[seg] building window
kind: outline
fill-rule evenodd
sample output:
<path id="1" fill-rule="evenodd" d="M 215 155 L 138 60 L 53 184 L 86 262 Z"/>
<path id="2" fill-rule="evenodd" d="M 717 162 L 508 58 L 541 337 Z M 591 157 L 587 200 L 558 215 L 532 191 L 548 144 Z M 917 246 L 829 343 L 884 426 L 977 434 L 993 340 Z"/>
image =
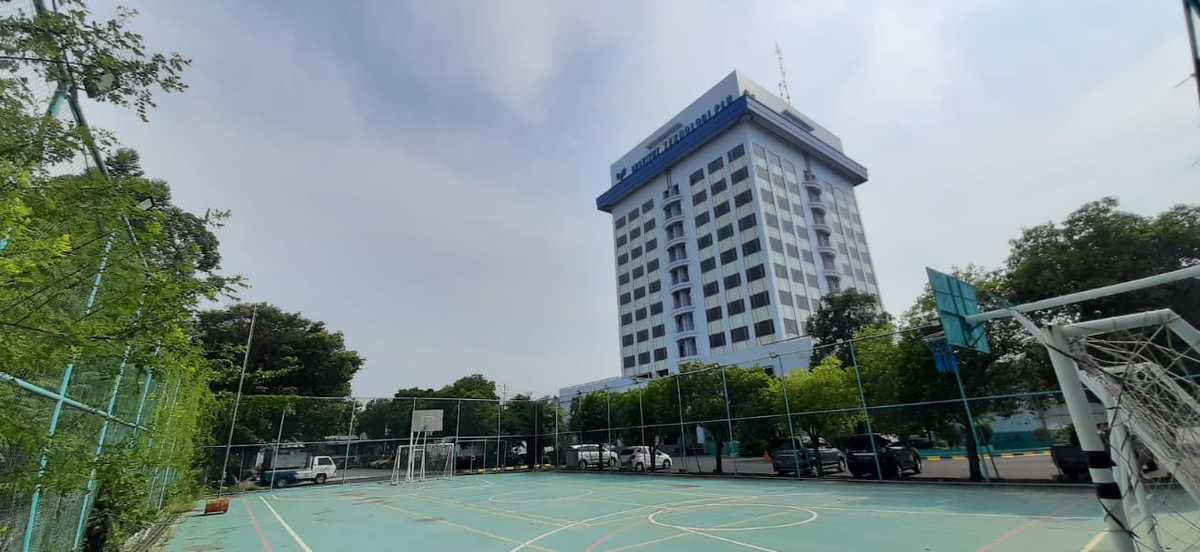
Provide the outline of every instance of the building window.
<path id="1" fill-rule="evenodd" d="M 639 210 L 635 209 L 634 210 L 628 213 L 626 217 L 631 223 L 634 219 L 638 218 L 639 214 Z"/>
<path id="2" fill-rule="evenodd" d="M 639 238 L 641 236 L 641 232 L 640 228 L 633 228 L 629 233 L 629 239 L 632 240 Z"/>
<path id="3" fill-rule="evenodd" d="M 649 364 L 651 360 L 650 359 L 650 354 L 648 351 L 646 352 L 639 353 L 638 358 L 638 364 L 640 365 Z"/>
<path id="4" fill-rule="evenodd" d="M 708 164 L 708 172 L 711 174 L 716 171 L 724 167 L 724 163 L 723 158 L 719 157 Z"/>
<path id="5" fill-rule="evenodd" d="M 675 309 L 690 307 L 692 304 L 690 293 L 686 290 L 679 290 L 672 294 Z"/>
<path id="6" fill-rule="evenodd" d="M 633 320 L 633 313 L 626 313 L 621 315 L 621 321 L 623 326 L 626 325 L 632 324 Z"/>
<path id="7" fill-rule="evenodd" d="M 740 144 L 729 151 L 727 155 L 728 161 L 732 163 L 735 160 L 740 158 L 744 155 L 745 151 L 744 144 Z"/>
<path id="8" fill-rule="evenodd" d="M 633 355 L 623 357 L 623 368 L 630 368 L 634 367 L 635 363 L 635 356 Z"/>
<path id="9" fill-rule="evenodd" d="M 646 201 L 641 207 L 641 213 L 647 213 L 653 209 L 653 199 Z"/>
<path id="10" fill-rule="evenodd" d="M 709 222 L 710 218 L 708 211 L 704 211 L 697 215 L 694 220 L 696 228 L 698 228 Z"/>
<path id="11" fill-rule="evenodd" d="M 641 299 L 645 297 L 646 291 L 645 287 L 639 287 L 634 290 L 634 299 Z"/>
<path id="12" fill-rule="evenodd" d="M 795 306 L 800 309 L 807 310 L 811 310 L 810 303 L 807 297 L 797 294 L 795 297 Z"/>
<path id="13" fill-rule="evenodd" d="M 660 324 L 653 327 L 652 330 L 652 337 L 663 337 L 665 334 L 665 326 Z"/>
<path id="14" fill-rule="evenodd" d="M 645 329 L 638 331 L 636 335 L 637 342 L 641 343 L 649 340 L 649 331 Z"/>
<path id="15" fill-rule="evenodd" d="M 737 184 L 744 180 L 748 178 L 749 172 L 746 167 L 742 167 L 742 168 L 735 171 L 730 175 L 730 179 L 732 184 Z"/>
<path id="16" fill-rule="evenodd" d="M 620 229 L 624 227 L 626 223 L 626 221 L 624 217 L 619 217 L 615 220 L 614 224 L 614 228 L 616 229 Z"/>
<path id="17" fill-rule="evenodd" d="M 753 308 L 757 308 L 766 306 L 770 304 L 770 300 L 768 292 L 764 291 L 765 292 L 756 293 L 750 297 L 751 307 Z"/>
<path id="18" fill-rule="evenodd" d="M 690 337 L 677 341 L 679 356 L 681 358 L 685 358 L 695 356 L 697 353 L 695 339 Z"/>
<path id="19" fill-rule="evenodd" d="M 787 255 L 791 257 L 800 260 L 800 252 L 797 246 L 791 244 L 787 244 L 786 247 L 787 251 Z"/>
<path id="20" fill-rule="evenodd" d="M 726 309 L 728 315 L 731 316 L 739 314 L 745 312 L 745 305 L 743 299 L 737 299 L 737 300 L 729 302 Z"/>
<path id="21" fill-rule="evenodd" d="M 791 293 L 784 291 L 778 292 L 778 297 L 781 304 L 788 306 L 793 306 L 792 295 Z"/>
<path id="22" fill-rule="evenodd" d="M 796 320 L 785 318 L 783 320 L 785 328 L 785 332 L 788 334 L 797 335 L 800 333 L 799 327 Z"/>
<path id="23" fill-rule="evenodd" d="M 720 254 L 720 258 L 723 265 L 732 263 L 736 261 L 738 257 L 736 247 L 724 251 Z"/>
<path id="24" fill-rule="evenodd" d="M 619 285 L 624 285 L 630 282 L 630 274 L 627 272 L 621 274 L 618 278 Z"/>
<path id="25" fill-rule="evenodd" d="M 680 333 L 694 331 L 694 324 L 692 314 L 690 312 L 678 315 L 675 318 L 677 333 Z"/>
<path id="26" fill-rule="evenodd" d="M 639 321 L 644 320 L 647 316 L 647 309 L 644 307 L 635 310 L 636 315 L 636 319 Z"/>
<path id="27" fill-rule="evenodd" d="M 642 254 L 642 249 L 640 246 L 633 248 L 630 252 L 630 258 L 635 259 L 639 258 Z"/>
<path id="28" fill-rule="evenodd" d="M 773 265 L 774 273 L 777 278 L 784 279 L 788 279 L 788 272 L 787 268 L 783 265 L 777 263 Z"/>
<path id="29" fill-rule="evenodd" d="M 654 361 L 658 361 L 667 359 L 667 351 L 665 347 L 661 348 L 655 349 L 654 354 Z"/>
<path id="30" fill-rule="evenodd" d="M 681 266 L 675 268 L 670 271 L 670 274 L 672 285 L 677 285 L 690 282 L 689 274 L 686 266 Z"/>
<path id="31" fill-rule="evenodd" d="M 620 304 L 623 305 L 629 304 L 632 300 L 631 294 L 627 292 L 628 293 L 623 293 L 620 297 Z"/>
<path id="32" fill-rule="evenodd" d="M 778 217 L 770 213 L 765 213 L 765 217 L 767 225 L 773 228 L 779 228 L 779 222 Z"/>
<path id="33" fill-rule="evenodd" d="M 815 288 L 819 286 L 819 281 L 816 275 L 810 273 L 806 273 L 806 278 L 809 285 Z"/>
<path id="34" fill-rule="evenodd" d="M 642 228 L 644 232 L 648 232 L 652 230 L 656 227 L 656 223 L 655 219 L 651 218 L 644 223 Z"/>
<path id="35" fill-rule="evenodd" d="M 705 297 L 709 297 L 715 295 L 719 293 L 719 285 L 716 281 L 705 284 L 703 288 L 703 292 Z"/>
<path id="36" fill-rule="evenodd" d="M 739 231 L 746 231 L 756 225 L 756 218 L 754 213 L 751 213 L 741 218 L 738 223 Z M 769 213 L 767 216 L 770 217 Z"/>
<path id="37" fill-rule="evenodd" d="M 703 260 L 700 264 L 700 266 L 702 273 L 706 273 L 716 268 L 716 260 L 713 256 Z"/>
<path id="38" fill-rule="evenodd" d="M 693 195 L 693 206 L 698 205 L 703 202 L 707 200 L 707 190 L 701 189 L 700 191 Z"/>
<path id="39" fill-rule="evenodd" d="M 645 264 L 647 273 L 657 270 L 659 267 L 659 259 L 654 259 Z"/>
<path id="40" fill-rule="evenodd" d="M 760 188 L 760 194 L 762 202 L 774 206 L 775 202 L 774 196 L 771 191 L 765 188 Z"/>
<path id="41" fill-rule="evenodd" d="M 699 169 L 692 173 L 689 178 L 690 185 L 694 185 L 698 182 L 702 181 L 704 178 L 704 169 Z"/>
<path id="42" fill-rule="evenodd" d="M 651 239 L 646 241 L 644 247 L 646 252 L 653 251 L 657 246 L 657 239 Z"/>
<path id="43" fill-rule="evenodd" d="M 790 271 L 791 275 L 791 280 L 796 283 L 804 284 L 805 280 L 804 277 L 803 272 L 797 269 L 793 269 Z"/>
<path id="44" fill-rule="evenodd" d="M 752 198 L 752 190 L 746 190 L 738 194 L 734 198 L 735 206 L 740 207 L 750 202 Z"/>
<path id="45" fill-rule="evenodd" d="M 648 288 L 649 293 L 655 293 L 661 290 L 661 280 L 654 280 L 649 283 Z"/>
<path id="46" fill-rule="evenodd" d="M 746 270 L 747 277 L 747 281 L 751 282 L 759 280 L 765 277 L 765 270 L 764 265 L 760 264 L 750 268 Z"/>
<path id="47" fill-rule="evenodd" d="M 743 256 L 748 256 L 761 250 L 761 244 L 760 239 L 756 238 L 752 240 L 742 244 L 742 252 Z"/>
<path id="48" fill-rule="evenodd" d="M 706 234 L 697 241 L 698 249 L 703 249 L 709 247 L 713 244 L 713 239 L 711 234 Z"/>
<path id="49" fill-rule="evenodd" d="M 713 322 L 722 319 L 723 315 L 721 307 L 717 306 L 712 308 L 707 309 L 705 313 L 707 322 Z"/>
<path id="50" fill-rule="evenodd" d="M 730 337 L 732 343 L 737 343 L 745 341 L 749 339 L 749 332 L 747 326 L 742 326 L 744 327 L 735 328 L 730 331 Z"/>
<path id="51" fill-rule="evenodd" d="M 626 254 L 622 254 L 618 256 L 618 266 L 622 266 L 626 264 L 628 261 L 628 255 Z"/>
<path id="52" fill-rule="evenodd" d="M 755 323 L 754 327 L 756 336 L 761 337 L 775 334 L 775 327 L 772 319 L 768 319 Z"/>
<path id="53" fill-rule="evenodd" d="M 717 332 L 709 335 L 710 348 L 714 348 L 724 346 L 726 342 L 724 332 Z"/>
<path id="54" fill-rule="evenodd" d="M 622 235 L 618 236 L 616 240 L 616 246 L 619 247 L 626 245 L 627 241 L 627 239 L 626 235 L 622 234 Z"/>
<path id="55" fill-rule="evenodd" d="M 717 234 L 717 240 L 723 240 L 732 237 L 734 232 L 732 224 L 728 224 L 718 229 Z"/>
<path id="56" fill-rule="evenodd" d="M 732 289 L 740 286 L 741 284 L 740 274 L 735 273 L 724 278 L 724 285 L 726 290 Z"/>
<path id="57" fill-rule="evenodd" d="M 770 248 L 777 253 L 784 254 L 784 249 L 782 241 L 777 238 L 769 238 Z"/>
<path id="58" fill-rule="evenodd" d="M 622 336 L 622 346 L 630 346 L 634 344 L 634 334 L 626 334 Z"/>
<path id="59" fill-rule="evenodd" d="M 726 190 L 727 186 L 725 179 L 722 178 L 712 184 L 710 188 L 711 192 L 711 195 L 715 197 L 718 194 Z"/>
<path id="60" fill-rule="evenodd" d="M 641 266 L 639 266 L 634 268 L 632 272 L 632 276 L 634 279 L 639 278 L 644 275 L 644 268 Z"/>
<path id="61" fill-rule="evenodd" d="M 663 311 L 663 306 L 662 302 L 657 302 L 650 305 L 650 314 L 653 315 L 661 314 Z"/>
<path id="62" fill-rule="evenodd" d="M 730 212 L 731 208 L 728 202 L 723 202 L 714 206 L 713 213 L 714 218 L 718 218 Z"/>
<path id="63" fill-rule="evenodd" d="M 686 247 L 683 243 L 679 243 L 672 246 L 667 249 L 669 262 L 674 262 L 686 259 Z"/>

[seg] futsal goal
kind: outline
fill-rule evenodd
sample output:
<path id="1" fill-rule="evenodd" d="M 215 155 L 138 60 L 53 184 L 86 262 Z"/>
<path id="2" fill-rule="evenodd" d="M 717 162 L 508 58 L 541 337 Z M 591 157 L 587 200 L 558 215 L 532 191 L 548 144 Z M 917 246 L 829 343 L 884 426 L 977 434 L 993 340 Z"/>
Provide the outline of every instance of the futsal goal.
<path id="1" fill-rule="evenodd" d="M 443 410 L 413 410 L 409 442 L 397 446 L 390 483 L 395 484 L 453 477 L 457 444 L 445 442 L 430 442 L 431 435 L 442 431 Z"/>

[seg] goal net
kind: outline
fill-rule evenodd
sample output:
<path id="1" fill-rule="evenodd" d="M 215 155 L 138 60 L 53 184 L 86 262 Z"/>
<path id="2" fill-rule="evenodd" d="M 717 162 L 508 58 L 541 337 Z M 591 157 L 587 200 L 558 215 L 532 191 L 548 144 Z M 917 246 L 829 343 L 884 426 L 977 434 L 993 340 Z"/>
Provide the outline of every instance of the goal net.
<path id="1" fill-rule="evenodd" d="M 391 477 L 391 484 L 449 478 L 453 476 L 454 466 L 454 455 L 455 445 L 451 443 L 427 443 L 423 444 L 404 444 L 397 447 L 396 458 Z"/>
<path id="2" fill-rule="evenodd" d="M 1100 399 L 1108 413 L 1108 439 L 1118 485 L 1122 487 L 1132 532 L 1141 538 L 1138 544 L 1149 550 L 1179 550 L 1200 547 L 1200 332 L 1169 309 L 1068 325 L 1071 351 L 1085 387 Z"/>

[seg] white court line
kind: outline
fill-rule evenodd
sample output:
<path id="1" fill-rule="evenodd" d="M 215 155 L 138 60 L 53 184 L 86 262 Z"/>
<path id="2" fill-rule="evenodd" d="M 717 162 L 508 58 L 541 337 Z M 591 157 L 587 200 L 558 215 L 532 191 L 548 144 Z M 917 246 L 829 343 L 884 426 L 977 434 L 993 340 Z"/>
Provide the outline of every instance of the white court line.
<path id="1" fill-rule="evenodd" d="M 312 552 L 312 550 L 284 520 L 270 504 L 261 496 L 259 498 L 294 540 L 301 548 L 305 552 Z"/>

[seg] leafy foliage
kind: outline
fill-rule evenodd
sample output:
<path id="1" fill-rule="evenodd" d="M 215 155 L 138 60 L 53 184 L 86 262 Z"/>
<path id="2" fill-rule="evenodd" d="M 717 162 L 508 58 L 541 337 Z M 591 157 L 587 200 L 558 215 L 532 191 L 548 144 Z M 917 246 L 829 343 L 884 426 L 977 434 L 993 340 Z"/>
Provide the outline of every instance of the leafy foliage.
<path id="1" fill-rule="evenodd" d="M 324 322 L 310 320 L 297 313 L 288 313 L 271 304 L 257 304 L 257 316 L 243 390 L 244 394 L 296 395 L 318 397 L 347 397 L 350 392 L 350 382 L 365 360 L 355 351 L 347 350 L 343 333 L 327 331 Z M 245 348 L 255 305 L 237 304 L 226 308 L 201 312 L 196 321 L 200 339 L 214 374 L 212 385 L 214 392 L 232 393 L 237 391 Z"/>
<path id="2" fill-rule="evenodd" d="M 811 315 L 807 324 L 809 335 L 816 343 L 811 362 L 816 365 L 829 356 L 836 356 L 845 364 L 850 364 L 846 343 L 861 329 L 890 321 L 891 317 L 882 308 L 875 296 L 852 289 L 841 292 L 829 294 L 822 298 L 817 310 Z"/>

